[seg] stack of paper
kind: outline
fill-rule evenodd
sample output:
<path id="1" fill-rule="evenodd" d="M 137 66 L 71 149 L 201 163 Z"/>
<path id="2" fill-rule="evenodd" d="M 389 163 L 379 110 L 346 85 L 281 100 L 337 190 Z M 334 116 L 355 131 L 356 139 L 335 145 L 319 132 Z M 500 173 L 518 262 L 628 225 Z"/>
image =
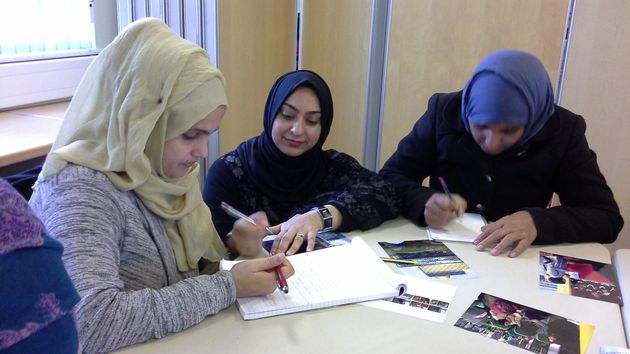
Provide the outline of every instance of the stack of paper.
<path id="1" fill-rule="evenodd" d="M 457 218 L 452 221 L 443 228 L 435 228 L 429 227 L 427 228 L 429 239 L 436 241 L 445 241 L 472 242 L 481 232 L 481 227 L 487 223 L 481 214 L 466 213 L 461 217 Z"/>

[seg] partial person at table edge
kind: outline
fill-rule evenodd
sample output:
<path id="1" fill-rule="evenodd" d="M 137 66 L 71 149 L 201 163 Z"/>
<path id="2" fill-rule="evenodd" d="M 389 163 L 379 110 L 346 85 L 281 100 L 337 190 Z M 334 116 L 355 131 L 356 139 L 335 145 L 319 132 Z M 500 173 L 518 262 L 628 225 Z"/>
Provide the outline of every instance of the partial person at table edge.
<path id="1" fill-rule="evenodd" d="M 552 85 L 543 64 L 532 54 L 517 50 L 501 50 L 491 54 L 481 61 L 462 91 L 434 94 L 429 100 L 427 110 L 415 124 L 411 132 L 401 140 L 395 151 L 378 174 L 394 184 L 403 201 L 402 214 L 417 224 L 424 226 L 442 227 L 465 211 L 482 214 L 490 222 L 473 242 L 478 250 L 490 249 L 492 256 L 507 251 L 509 256 L 517 256 L 532 244 L 552 244 L 566 242 L 591 242 L 610 243 L 615 241 L 624 223 L 612 192 L 598 166 L 595 152 L 590 149 L 585 135 L 586 123 L 582 117 L 554 103 Z M 450 198 L 444 194 L 438 180 L 442 176 L 453 194 Z M 561 205 L 548 207 L 554 192 L 559 196 Z M 429 188 L 420 184 L 429 176 Z"/>
<path id="2" fill-rule="evenodd" d="M 49 236 L 48 232 L 29 207 L 27 201 L 5 179 L 0 179 L 0 300 L 0 351 L 7 354 L 20 353 L 77 353 L 79 346 L 78 335 L 74 315 L 74 307 L 79 301 L 79 296 L 62 262 L 63 247 L 60 243 Z"/>

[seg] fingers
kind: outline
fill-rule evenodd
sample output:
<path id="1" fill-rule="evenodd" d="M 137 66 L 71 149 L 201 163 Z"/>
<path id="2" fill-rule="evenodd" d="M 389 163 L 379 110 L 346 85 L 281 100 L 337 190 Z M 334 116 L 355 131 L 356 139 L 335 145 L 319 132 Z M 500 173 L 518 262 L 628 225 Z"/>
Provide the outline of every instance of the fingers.
<path id="1" fill-rule="evenodd" d="M 518 243 L 516 247 L 509 253 L 509 257 L 517 257 L 525 251 L 531 244 L 531 242 L 526 242 L 528 241 L 523 239 L 519 242 Z"/>
<path id="2" fill-rule="evenodd" d="M 307 244 L 306 251 L 309 252 L 315 249 L 317 234 L 318 233 L 314 231 L 310 231 L 307 235 Z"/>
<path id="3" fill-rule="evenodd" d="M 492 247 L 489 253 L 494 256 L 498 255 L 512 247 L 508 255 L 510 257 L 516 257 L 523 253 L 534 241 L 536 235 L 527 224 L 522 224 L 509 219 L 505 221 L 501 218 L 499 221 L 486 225 L 482 228 L 482 232 L 473 242 L 477 250 L 481 251 L 487 248 Z"/>
<path id="4" fill-rule="evenodd" d="M 283 252 L 287 255 L 291 255 L 297 253 L 304 244 L 306 251 L 311 251 L 315 249 L 317 233 L 321 226 L 321 219 L 318 214 L 312 214 L 306 213 L 304 214 L 296 214 L 290 219 L 280 225 L 269 227 L 273 231 L 278 231 L 275 239 L 272 245 L 271 252 L 274 253 Z"/>
<path id="5" fill-rule="evenodd" d="M 450 198 L 446 195 L 441 193 L 434 193 L 427 202 L 427 204 L 437 211 L 447 212 L 451 212 L 457 209 L 456 203 L 454 199 Z"/>
<path id="6" fill-rule="evenodd" d="M 254 262 L 251 270 L 255 272 L 259 271 L 270 270 L 277 266 L 280 266 L 287 259 L 283 253 L 279 253 L 269 257 L 252 260 Z"/>
<path id="7" fill-rule="evenodd" d="M 288 255 L 292 255 L 298 252 L 302 244 L 306 242 L 305 239 L 307 236 L 302 233 L 297 233 L 293 238 L 290 246 L 286 253 Z"/>
<path id="8" fill-rule="evenodd" d="M 425 221 L 430 227 L 443 227 L 458 216 L 457 209 L 457 205 L 449 198 L 445 194 L 436 193 L 431 196 L 425 205 L 424 213 Z"/>
<path id="9" fill-rule="evenodd" d="M 266 213 L 263 211 L 259 211 L 255 213 L 250 215 L 250 218 L 254 220 L 256 224 L 260 225 L 264 227 L 268 227 L 269 226 L 269 222 Z"/>
<path id="10" fill-rule="evenodd" d="M 277 235 L 281 230 L 281 225 L 283 224 L 278 224 L 280 225 L 270 226 L 268 228 L 272 233 Z"/>
<path id="11" fill-rule="evenodd" d="M 465 199 L 459 195 L 457 194 L 453 194 L 452 197 L 453 197 L 453 201 L 455 205 L 455 209 L 458 217 L 462 216 L 465 212 L 467 209 L 467 203 Z"/>

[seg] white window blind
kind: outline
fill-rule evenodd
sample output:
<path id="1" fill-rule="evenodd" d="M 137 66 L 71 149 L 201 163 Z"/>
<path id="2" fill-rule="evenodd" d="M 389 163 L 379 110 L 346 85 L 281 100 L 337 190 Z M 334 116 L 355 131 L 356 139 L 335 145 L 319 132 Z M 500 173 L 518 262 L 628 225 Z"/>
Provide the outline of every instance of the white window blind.
<path id="1" fill-rule="evenodd" d="M 86 0 L 0 0 L 0 62 L 20 61 L 73 55 L 79 52 L 94 49 L 94 26 L 90 14 L 90 2 Z"/>

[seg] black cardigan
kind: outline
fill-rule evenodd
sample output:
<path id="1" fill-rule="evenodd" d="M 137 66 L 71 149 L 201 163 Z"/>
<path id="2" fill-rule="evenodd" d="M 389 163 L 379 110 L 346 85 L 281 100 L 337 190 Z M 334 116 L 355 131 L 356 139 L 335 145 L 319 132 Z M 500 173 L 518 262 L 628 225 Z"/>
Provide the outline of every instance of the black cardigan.
<path id="1" fill-rule="evenodd" d="M 402 214 L 420 225 L 426 225 L 423 213 L 425 204 L 432 194 L 441 190 L 437 177 L 444 177 L 452 193 L 458 193 L 468 201 L 468 212 L 479 212 L 491 222 L 520 210 L 526 210 L 531 213 L 537 230 L 537 237 L 533 244 L 549 244 L 563 242 L 614 242 L 623 225 L 623 221 L 612 193 L 598 167 L 595 154 L 589 147 L 585 136 L 586 124 L 583 118 L 559 106 L 555 106 L 555 113 L 537 135 L 524 146 L 509 149 L 494 157 L 484 153 L 466 130 L 461 119 L 461 91 L 447 94 L 435 94 L 429 100 L 427 112 L 417 121 L 412 130 L 399 144 L 397 150 L 386 163 L 379 174 L 394 184 L 403 201 Z M 546 208 L 554 192 L 559 195 L 562 206 Z M 421 187 L 421 182 L 426 176 L 430 177 L 430 188 Z"/>

